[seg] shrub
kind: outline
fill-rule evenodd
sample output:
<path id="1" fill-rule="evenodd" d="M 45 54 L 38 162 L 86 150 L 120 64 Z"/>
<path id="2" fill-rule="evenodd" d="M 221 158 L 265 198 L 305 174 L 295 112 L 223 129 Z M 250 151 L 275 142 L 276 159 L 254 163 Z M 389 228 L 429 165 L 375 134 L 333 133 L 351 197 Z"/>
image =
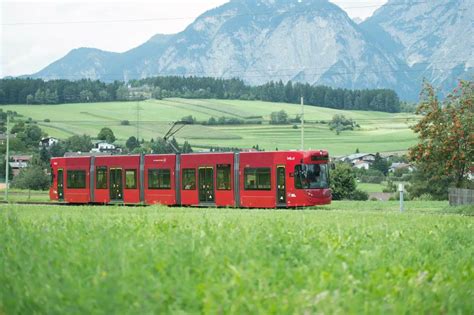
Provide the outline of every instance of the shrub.
<path id="1" fill-rule="evenodd" d="M 49 119 L 44 119 L 44 122 L 48 123 L 52 121 Z"/>
<path id="2" fill-rule="evenodd" d="M 433 201 L 434 199 L 432 195 L 428 193 L 425 193 L 421 195 L 412 199 L 415 201 Z"/>
<path id="3" fill-rule="evenodd" d="M 369 198 L 369 196 L 367 192 L 357 189 L 355 190 L 354 190 L 350 196 L 351 201 L 352 200 L 356 200 L 367 201 Z"/>
<path id="4" fill-rule="evenodd" d="M 122 122 L 121 120 L 121 125 L 126 126 L 130 125 L 130 124 L 129 120 L 123 120 Z"/>

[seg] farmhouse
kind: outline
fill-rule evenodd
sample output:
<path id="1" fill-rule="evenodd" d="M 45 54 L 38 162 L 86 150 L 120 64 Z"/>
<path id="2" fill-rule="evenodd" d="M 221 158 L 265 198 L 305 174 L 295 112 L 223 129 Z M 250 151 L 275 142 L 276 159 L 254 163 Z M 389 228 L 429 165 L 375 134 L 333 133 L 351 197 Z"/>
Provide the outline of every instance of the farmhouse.
<path id="1" fill-rule="evenodd" d="M 403 163 L 392 163 L 392 164 L 389 168 L 389 172 L 395 172 L 396 170 L 407 169 L 411 172 L 415 169 L 414 168 L 411 164 Z"/>
<path id="2" fill-rule="evenodd" d="M 39 143 L 40 148 L 43 147 L 49 148 L 50 147 L 54 145 L 59 143 L 59 140 L 53 137 L 45 137 L 44 139 L 43 137 Z"/>
<path id="3" fill-rule="evenodd" d="M 121 152 L 121 149 L 116 147 L 115 145 L 107 143 L 107 142 L 102 141 L 94 144 L 94 148 L 90 151 L 91 153 L 104 152 L 117 153 Z"/>
<path id="4" fill-rule="evenodd" d="M 353 154 L 339 158 L 339 160 L 350 164 L 355 167 L 356 162 L 361 161 L 366 162 L 370 165 L 371 164 L 375 161 L 375 154 L 367 153 L 355 153 L 357 154 Z"/>
<path id="5" fill-rule="evenodd" d="M 10 164 L 9 165 L 12 170 L 13 176 L 17 176 L 20 173 L 21 169 L 26 168 L 31 160 L 32 159 L 32 155 L 14 155 L 10 158 L 14 161 L 8 163 Z"/>

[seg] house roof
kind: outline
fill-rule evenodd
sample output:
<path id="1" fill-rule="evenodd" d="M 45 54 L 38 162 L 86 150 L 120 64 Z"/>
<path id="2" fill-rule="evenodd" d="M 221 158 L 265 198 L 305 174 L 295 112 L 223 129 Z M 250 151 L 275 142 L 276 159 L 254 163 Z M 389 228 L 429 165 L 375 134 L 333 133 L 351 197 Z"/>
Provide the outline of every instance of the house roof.
<path id="1" fill-rule="evenodd" d="M 31 155 L 12 155 L 11 158 L 16 161 L 16 160 L 29 161 L 33 158 L 32 157 Z"/>
<path id="2" fill-rule="evenodd" d="M 352 160 L 357 159 L 358 159 L 362 158 L 366 156 L 375 156 L 374 154 L 368 153 L 355 153 L 357 154 L 352 154 L 345 157 L 344 159 Z"/>

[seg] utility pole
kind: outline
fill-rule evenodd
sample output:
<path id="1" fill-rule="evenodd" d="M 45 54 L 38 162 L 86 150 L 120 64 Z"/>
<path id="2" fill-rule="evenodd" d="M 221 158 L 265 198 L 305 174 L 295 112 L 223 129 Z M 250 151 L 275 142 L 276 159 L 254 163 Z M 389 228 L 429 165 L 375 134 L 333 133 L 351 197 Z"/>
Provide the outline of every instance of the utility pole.
<path id="1" fill-rule="evenodd" d="M 137 126 L 136 129 L 137 141 L 140 142 L 139 135 L 139 126 L 140 122 L 139 107 L 139 103 L 137 100 L 136 107 L 136 121 L 137 119 L 136 126 Z"/>
<path id="2" fill-rule="evenodd" d="M 399 183 L 399 190 L 398 188 L 400 195 L 400 212 L 404 212 L 404 187 L 403 183 Z"/>
<path id="3" fill-rule="evenodd" d="M 304 148 L 304 99 L 305 98 L 301 97 L 301 149 L 303 152 Z"/>
<path id="4" fill-rule="evenodd" d="M 9 115 L 7 111 L 6 134 L 6 153 L 5 160 L 6 158 L 5 175 L 5 201 L 8 202 L 8 198 L 9 180 L 9 140 L 10 136 L 9 121 Z"/>

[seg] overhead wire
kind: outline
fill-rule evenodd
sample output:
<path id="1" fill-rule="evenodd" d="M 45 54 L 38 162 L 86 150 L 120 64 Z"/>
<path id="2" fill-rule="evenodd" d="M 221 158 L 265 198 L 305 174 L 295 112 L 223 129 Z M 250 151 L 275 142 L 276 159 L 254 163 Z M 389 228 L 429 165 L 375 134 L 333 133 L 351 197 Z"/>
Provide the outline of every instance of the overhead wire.
<path id="1" fill-rule="evenodd" d="M 56 25 L 77 24 L 81 24 L 124 23 L 147 22 L 162 21 L 185 20 L 197 19 L 199 17 L 203 17 L 206 13 L 197 16 L 167 17 L 148 18 L 126 19 L 102 20 L 88 20 L 66 21 L 37 21 L 0 23 L 0 25 L 5 26 L 41 25 Z M 204 17 L 220 17 L 222 18 L 229 17 L 262 16 L 275 15 L 275 9 L 261 12 L 232 14 L 229 13 L 225 14 L 207 15 Z M 404 6 L 408 5 L 405 1 L 398 3 L 387 3 L 383 5 L 378 5 L 348 6 L 344 6 L 344 10 L 351 9 L 358 9 L 379 7 L 386 6 Z M 305 13 L 322 10 L 320 8 L 312 10 L 295 10 L 284 12 L 285 13 Z M 432 1 L 418 1 L 409 3 L 410 5 L 432 3 Z M 339 4 L 332 3 L 333 5 L 340 6 Z"/>

